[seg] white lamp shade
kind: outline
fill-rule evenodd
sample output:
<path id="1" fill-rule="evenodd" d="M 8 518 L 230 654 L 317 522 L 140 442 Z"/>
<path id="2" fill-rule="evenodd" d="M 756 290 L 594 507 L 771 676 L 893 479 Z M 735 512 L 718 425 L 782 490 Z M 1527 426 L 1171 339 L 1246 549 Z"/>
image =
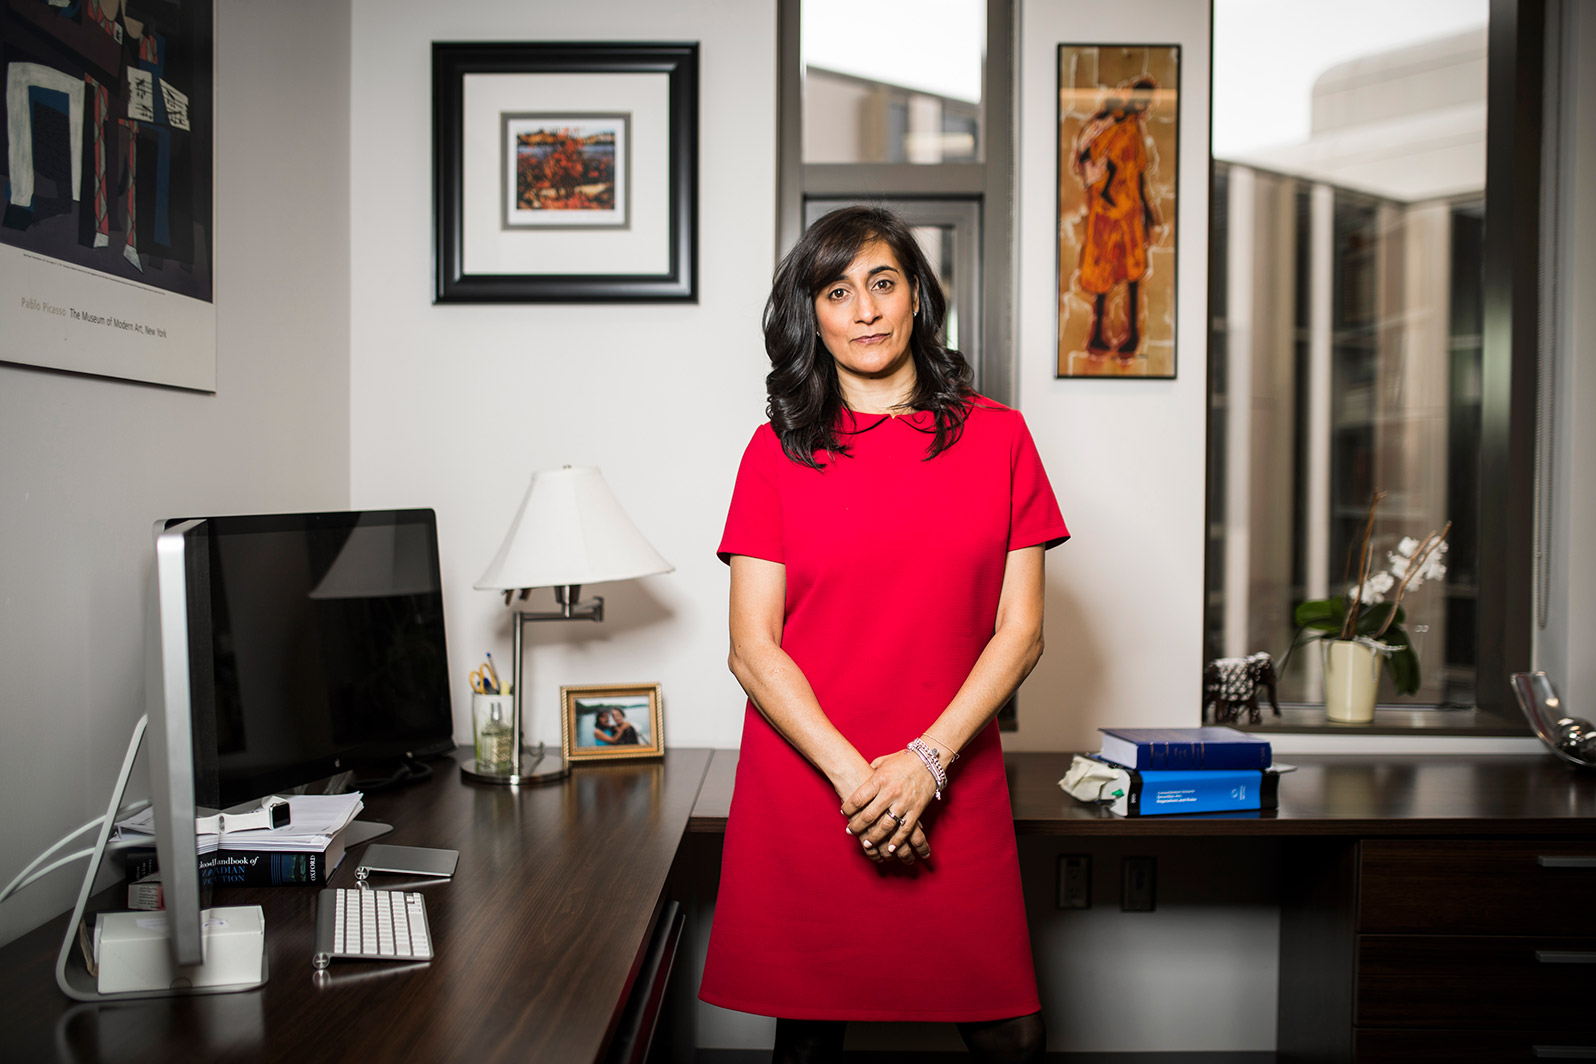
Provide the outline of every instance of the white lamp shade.
<path id="1" fill-rule="evenodd" d="M 633 579 L 672 571 L 674 567 L 655 551 L 627 515 L 596 467 L 569 467 L 535 474 L 500 550 L 474 586 L 480 590 L 502 590 L 586 584 Z"/>

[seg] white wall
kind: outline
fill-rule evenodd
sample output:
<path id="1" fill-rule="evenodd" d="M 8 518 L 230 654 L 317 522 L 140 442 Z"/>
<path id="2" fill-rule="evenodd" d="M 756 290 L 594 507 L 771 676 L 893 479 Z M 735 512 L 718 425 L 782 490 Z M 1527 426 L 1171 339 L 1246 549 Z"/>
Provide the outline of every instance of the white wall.
<path id="1" fill-rule="evenodd" d="M 1143 0 L 1133 5 L 1100 5 L 1077 0 L 1028 0 L 1019 7 L 1018 204 L 1019 400 L 1075 538 L 1048 555 L 1047 652 L 1022 691 L 1019 734 L 1004 739 L 1011 748 L 1045 750 L 1095 749 L 1097 727 L 1184 725 L 1196 719 L 1200 693 L 1203 606 L 1210 22 L 1208 5 L 1176 0 Z M 1056 48 L 1061 43 L 1149 42 L 1181 44 L 1178 204 L 1177 375 L 1175 380 L 1054 379 L 1057 205 Z"/>
<path id="2" fill-rule="evenodd" d="M 775 4 L 708 0 L 662 4 L 639 0 L 557 6 L 493 0 L 472 5 L 356 0 L 354 6 L 351 170 L 352 306 L 352 495 L 355 506 L 422 505 L 438 511 L 457 737 L 470 738 L 466 676 L 489 649 L 501 663 L 510 661 L 510 615 L 496 595 L 471 589 L 503 538 L 532 471 L 568 464 L 597 464 L 640 529 L 678 569 L 670 575 L 595 588 L 607 599 L 604 624 L 543 624 L 528 627 L 532 736 L 558 743 L 557 699 L 561 684 L 661 681 L 665 698 L 665 735 L 671 745 L 736 746 L 744 699 L 725 667 L 727 571 L 714 555 L 741 450 L 763 417 L 765 360 L 759 322 L 774 256 Z M 431 305 L 431 41 L 490 40 L 691 40 L 700 41 L 699 300 L 696 305 Z"/>
<path id="3" fill-rule="evenodd" d="M 519 9 L 498 3 L 445 12 L 417 3 L 355 3 L 352 108 L 352 491 L 355 506 L 431 504 L 439 513 L 453 675 L 461 679 L 487 648 L 507 658 L 510 625 L 497 598 L 470 588 L 498 546 L 530 471 L 569 462 L 597 462 L 646 534 L 678 567 L 676 574 L 605 588 L 611 618 L 601 626 L 535 625 L 531 658 L 534 732 L 557 742 L 556 699 L 560 683 L 662 680 L 670 743 L 736 746 L 743 698 L 724 667 L 726 571 L 713 557 L 740 449 L 762 416 L 765 361 L 757 325 L 774 255 L 775 5 L 700 2 L 670 6 L 669 17 L 639 0 L 616 0 L 574 12 L 542 12 L 534 32 Z M 1100 723 L 1184 723 L 1191 719 L 1201 655 L 1208 19 L 1205 6 L 1170 2 L 1143 16 L 1184 47 L 1182 174 L 1181 378 L 1173 382 L 1056 382 L 1050 379 L 1055 43 L 1138 38 L 1143 18 L 1091 25 L 1085 4 L 1026 4 L 1021 25 L 1021 400 L 1078 539 L 1050 555 L 1048 653 L 1025 695 L 1015 747 L 1057 750 L 1090 746 Z M 430 40 L 592 38 L 595 19 L 622 37 L 701 40 L 701 298 L 697 307 L 431 306 L 430 301 L 430 99 L 425 71 Z M 1057 1047 L 1272 1049 L 1276 914 L 1268 904 L 1226 908 L 1224 941 L 1203 956 L 1261 986 L 1238 1007 L 1235 982 L 1204 981 L 1180 994 L 1114 1007 L 1112 1023 L 1069 1004 L 1110 995 L 1069 964 L 1071 938 L 1110 945 L 1125 931 L 1212 943 L 1213 909 L 1207 900 L 1171 898 L 1160 913 L 1125 916 L 1112 906 L 1066 921 L 1051 908 L 1052 843 L 1026 847 L 1037 876 L 1030 907 Z M 698 1041 L 706 1047 L 768 1047 L 770 1022 L 698 1005 Z M 856 1044 L 945 1045 L 949 1030 L 893 1028 L 852 1034 Z M 470 734 L 462 682 L 456 698 L 456 734 Z M 1117 857 L 1105 852 L 1097 867 L 1105 881 L 1117 875 Z M 1151 950 L 1129 977 L 1165 963 Z"/>
<path id="4" fill-rule="evenodd" d="M 217 391 L 214 396 L 0 365 L 0 745 L 5 751 L 0 793 L 0 880 L 9 880 L 39 850 L 103 810 L 143 700 L 144 595 L 155 519 L 181 514 L 337 508 L 348 503 L 348 7 L 306 0 L 269 4 L 219 0 L 216 29 L 216 221 Z M 0 943 L 71 906 L 82 864 L 43 880 L 0 908 Z"/>
<path id="5" fill-rule="evenodd" d="M 1026 0 L 1019 6 L 1018 220 L 1019 400 L 1075 538 L 1048 555 L 1047 652 L 1022 691 L 1019 732 L 1004 739 L 1010 749 L 1051 750 L 1095 749 L 1098 727 L 1188 725 L 1198 716 L 1203 649 L 1205 432 L 1207 405 L 1207 302 L 1210 13 L 1207 5 L 1175 0 L 1146 0 L 1116 7 L 1071 0 Z M 1156 913 L 1123 913 L 1117 903 L 1122 844 L 1026 839 L 1022 847 L 1032 939 L 1053 1051 L 1261 1051 L 1274 1049 L 1278 910 L 1267 857 L 1256 848 L 1159 842 L 1130 849 L 1158 857 L 1161 895 Z M 1057 196 L 1057 45 L 1150 42 L 1181 45 L 1177 210 L 1177 376 L 1175 380 L 1056 379 L 1054 374 Z M 1095 907 L 1083 913 L 1055 909 L 1055 861 L 1061 852 L 1093 856 Z"/>

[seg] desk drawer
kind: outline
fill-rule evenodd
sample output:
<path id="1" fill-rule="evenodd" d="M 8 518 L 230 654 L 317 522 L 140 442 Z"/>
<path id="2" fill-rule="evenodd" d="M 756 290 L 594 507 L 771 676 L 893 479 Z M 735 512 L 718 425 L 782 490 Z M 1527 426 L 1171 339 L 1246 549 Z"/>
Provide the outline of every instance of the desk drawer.
<path id="1" fill-rule="evenodd" d="M 1588 841 L 1541 842 L 1366 840 L 1361 844 L 1358 930 L 1370 933 L 1418 932 L 1480 934 L 1596 935 L 1596 843 Z"/>
<path id="2" fill-rule="evenodd" d="M 1365 935 L 1358 936 L 1354 1024 L 1360 1027 L 1411 1027 L 1469 1029 L 1526 1029 L 1568 1027 L 1596 1031 L 1596 940 L 1537 937 Z"/>
<path id="3" fill-rule="evenodd" d="M 1494 1031 L 1376 1030 L 1361 1029 L 1354 1034 L 1354 1060 L 1359 1064 L 1500 1064 L 1505 1061 L 1567 1060 L 1596 1060 L 1596 1034 L 1568 1030 Z"/>

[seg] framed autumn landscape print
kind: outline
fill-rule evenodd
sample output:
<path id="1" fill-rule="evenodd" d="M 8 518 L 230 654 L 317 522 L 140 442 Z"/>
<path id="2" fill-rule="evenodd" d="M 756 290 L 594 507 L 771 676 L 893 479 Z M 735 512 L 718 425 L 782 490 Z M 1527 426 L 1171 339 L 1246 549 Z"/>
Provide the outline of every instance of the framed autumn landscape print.
<path id="1" fill-rule="evenodd" d="M 629 115 L 624 113 L 579 115 L 521 114 L 502 114 L 501 165 L 504 178 L 502 227 L 579 228 L 626 227 L 628 201 Z"/>
<path id="2" fill-rule="evenodd" d="M 434 224 L 434 302 L 696 302 L 698 47 L 697 43 L 433 42 Z"/>

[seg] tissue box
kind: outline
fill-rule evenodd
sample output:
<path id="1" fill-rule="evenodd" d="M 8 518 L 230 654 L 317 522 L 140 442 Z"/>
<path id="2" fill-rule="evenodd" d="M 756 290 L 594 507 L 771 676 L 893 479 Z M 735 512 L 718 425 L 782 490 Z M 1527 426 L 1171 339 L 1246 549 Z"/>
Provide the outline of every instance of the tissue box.
<path id="1" fill-rule="evenodd" d="M 205 962 L 197 966 L 174 966 L 168 941 L 166 912 L 101 913 L 96 921 L 95 942 L 98 969 L 97 986 L 101 993 L 261 984 L 265 981 L 264 916 L 259 905 L 210 908 L 202 912 Z"/>

